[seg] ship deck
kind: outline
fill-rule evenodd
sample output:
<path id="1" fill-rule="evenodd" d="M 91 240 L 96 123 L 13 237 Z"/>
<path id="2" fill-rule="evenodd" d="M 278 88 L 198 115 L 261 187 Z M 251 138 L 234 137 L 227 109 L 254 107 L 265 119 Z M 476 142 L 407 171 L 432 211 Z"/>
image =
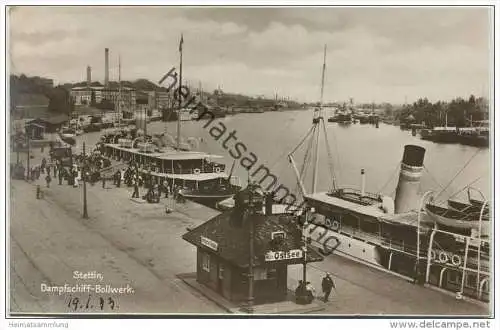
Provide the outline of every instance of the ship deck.
<path id="1" fill-rule="evenodd" d="M 390 214 L 386 213 L 381 209 L 382 203 L 377 203 L 370 205 L 364 205 L 349 201 L 336 197 L 330 196 L 325 192 L 308 195 L 307 194 L 306 199 L 318 202 L 324 205 L 329 205 L 338 208 L 344 209 L 359 214 L 378 219 L 380 221 L 388 223 L 409 226 L 418 227 L 418 211 L 413 211 L 397 214 Z M 432 219 L 423 211 L 421 214 L 421 223 L 431 223 Z"/>
<path id="2" fill-rule="evenodd" d="M 364 205 L 342 199 L 334 196 L 330 196 L 325 192 L 318 193 L 312 194 L 305 196 L 306 199 L 337 207 L 338 208 L 346 209 L 363 215 L 371 217 L 378 218 L 387 214 L 380 208 L 383 203 L 377 203 L 369 205 Z"/>

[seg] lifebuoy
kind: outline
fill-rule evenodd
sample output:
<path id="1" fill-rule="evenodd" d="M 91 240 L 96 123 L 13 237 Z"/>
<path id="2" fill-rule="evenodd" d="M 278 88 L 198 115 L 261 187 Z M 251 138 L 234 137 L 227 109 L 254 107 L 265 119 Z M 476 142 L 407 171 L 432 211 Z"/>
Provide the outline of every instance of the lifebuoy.
<path id="1" fill-rule="evenodd" d="M 197 168 L 194 169 L 194 174 L 200 174 L 201 172 L 201 170 Z"/>
<path id="2" fill-rule="evenodd" d="M 458 255 L 454 255 L 456 254 L 452 255 L 451 261 L 453 265 L 458 266 L 462 263 L 461 257 Z"/>
<path id="3" fill-rule="evenodd" d="M 430 257 L 431 255 L 431 260 L 436 260 L 436 254 L 434 250 L 431 250 Z"/>
<path id="4" fill-rule="evenodd" d="M 439 254 L 439 261 L 442 263 L 447 263 L 448 261 L 448 255 L 443 251 L 442 250 Z"/>
<path id="5" fill-rule="evenodd" d="M 338 221 L 334 220 L 333 220 L 331 228 L 336 231 L 338 231 L 340 228 L 340 223 Z"/>
<path id="6" fill-rule="evenodd" d="M 214 169 L 216 173 L 220 173 L 220 168 L 219 167 L 215 167 Z"/>

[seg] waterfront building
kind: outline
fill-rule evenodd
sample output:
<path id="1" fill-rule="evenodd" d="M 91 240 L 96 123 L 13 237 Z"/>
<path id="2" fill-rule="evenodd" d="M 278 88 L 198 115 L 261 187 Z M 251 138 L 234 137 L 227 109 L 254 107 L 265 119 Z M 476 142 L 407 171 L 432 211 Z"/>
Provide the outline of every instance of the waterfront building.
<path id="1" fill-rule="evenodd" d="M 287 299 L 288 291 L 287 280 L 288 276 L 287 265 L 298 264 L 320 261 L 324 258 L 309 246 L 306 251 L 304 261 L 304 246 L 302 238 L 302 232 L 298 224 L 298 217 L 291 214 L 273 214 L 272 199 L 261 193 L 252 184 L 235 195 L 235 208 L 220 214 L 183 235 L 183 239 L 197 247 L 197 263 L 196 278 L 198 282 L 236 304 L 246 304 L 248 300 L 253 301 L 257 304 L 283 301 Z M 253 289 L 248 288 L 252 280 Z"/>
<path id="2" fill-rule="evenodd" d="M 70 93 L 71 97 L 75 100 L 75 105 L 91 104 L 93 96 L 95 98 L 95 102 L 98 104 L 105 100 L 109 101 L 116 105 L 121 97 L 123 106 L 127 108 L 131 108 L 135 106 L 136 102 L 136 90 L 132 88 L 128 87 L 122 87 L 121 91 L 117 88 L 108 88 L 101 86 L 92 86 L 90 87 L 73 87 Z"/>

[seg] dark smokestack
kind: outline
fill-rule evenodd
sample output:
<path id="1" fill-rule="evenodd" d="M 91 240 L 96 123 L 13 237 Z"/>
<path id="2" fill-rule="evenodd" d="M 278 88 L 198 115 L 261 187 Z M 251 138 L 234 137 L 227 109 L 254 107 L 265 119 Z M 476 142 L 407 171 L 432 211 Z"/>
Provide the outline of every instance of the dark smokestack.
<path id="1" fill-rule="evenodd" d="M 90 87 L 92 79 L 91 74 L 91 67 L 89 66 L 87 66 L 87 86 Z"/>
<path id="2" fill-rule="evenodd" d="M 420 183 L 421 174 L 422 174 L 425 149 L 421 147 L 413 145 L 405 145 L 399 180 L 396 191 L 395 206 L 395 213 L 404 213 L 418 208 L 418 194 Z"/>
<path id="3" fill-rule="evenodd" d="M 108 87 L 109 85 L 109 49 L 107 48 L 105 48 L 105 74 L 104 83 L 105 87 Z"/>

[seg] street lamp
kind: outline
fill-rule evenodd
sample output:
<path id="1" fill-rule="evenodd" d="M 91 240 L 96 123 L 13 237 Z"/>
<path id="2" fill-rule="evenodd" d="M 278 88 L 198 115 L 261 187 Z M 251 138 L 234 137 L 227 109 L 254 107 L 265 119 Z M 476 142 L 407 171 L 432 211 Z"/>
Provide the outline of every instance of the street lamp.
<path id="1" fill-rule="evenodd" d="M 310 208 L 310 209 L 306 208 L 305 218 L 302 230 L 303 246 L 302 248 L 303 252 L 303 280 L 304 286 L 307 282 L 306 283 L 307 276 L 307 267 L 306 269 L 307 263 L 307 229 L 309 212 L 314 212 L 314 208 Z"/>

